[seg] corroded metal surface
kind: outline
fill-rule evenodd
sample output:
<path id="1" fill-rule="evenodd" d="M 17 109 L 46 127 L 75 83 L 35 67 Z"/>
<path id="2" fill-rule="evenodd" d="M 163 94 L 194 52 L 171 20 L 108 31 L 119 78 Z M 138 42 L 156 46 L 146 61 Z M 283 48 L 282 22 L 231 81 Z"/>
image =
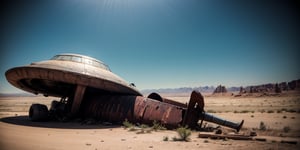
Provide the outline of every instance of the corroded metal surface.
<path id="1" fill-rule="evenodd" d="M 135 107 L 134 115 L 140 122 L 149 124 L 153 123 L 154 119 L 165 125 L 169 127 L 175 127 L 182 123 L 183 108 L 173 105 L 166 103 L 161 102 L 147 98 L 139 97 L 137 97 Z"/>
<path id="2" fill-rule="evenodd" d="M 157 93 L 152 93 L 148 95 L 148 98 L 154 99 L 162 102 L 167 103 L 181 107 L 186 108 L 187 108 L 187 104 L 185 104 L 172 100 L 162 97 Z"/>
<path id="3" fill-rule="evenodd" d="M 84 102 L 81 108 L 82 117 L 89 118 L 94 118 L 98 120 L 120 123 L 126 119 L 132 122 L 152 125 L 155 120 L 168 128 L 175 128 L 179 126 L 187 126 L 194 129 L 201 126 L 197 123 L 201 120 L 212 122 L 221 125 L 231 128 L 236 129 L 238 132 L 243 124 L 243 120 L 241 123 L 234 123 L 217 117 L 210 114 L 205 113 L 204 109 L 204 100 L 202 95 L 198 92 L 193 91 L 191 95 L 190 101 L 188 107 L 182 104 L 178 105 L 171 104 L 163 102 L 159 100 L 144 97 L 140 96 L 127 96 L 105 95 L 97 95 L 99 96 L 92 95 L 86 96 Z M 149 97 L 156 98 L 151 96 Z"/>
<path id="4" fill-rule="evenodd" d="M 186 114 L 184 116 L 184 120 L 183 124 L 186 125 L 187 125 L 192 128 L 195 128 L 197 125 L 200 115 L 203 114 L 204 108 L 204 99 L 203 97 L 199 92 L 193 91 L 191 94 L 190 100 L 188 106 Z"/>
<path id="5" fill-rule="evenodd" d="M 145 124 L 151 124 L 155 121 L 157 121 L 169 128 L 176 127 L 182 123 L 183 108 L 173 105 L 148 98 L 143 97 L 139 96 L 117 96 L 108 95 L 104 96 L 99 96 L 89 97 L 88 100 L 84 100 L 81 110 L 82 115 L 85 117 L 92 117 L 97 119 L 102 120 L 119 123 L 127 119 L 132 122 L 137 122 Z"/>

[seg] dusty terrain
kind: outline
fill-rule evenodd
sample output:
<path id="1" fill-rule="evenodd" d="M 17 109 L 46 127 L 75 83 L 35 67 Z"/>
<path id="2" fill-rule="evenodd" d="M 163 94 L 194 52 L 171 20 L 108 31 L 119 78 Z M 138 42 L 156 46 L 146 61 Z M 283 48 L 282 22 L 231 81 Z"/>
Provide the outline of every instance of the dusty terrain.
<path id="1" fill-rule="evenodd" d="M 242 134 L 249 134 L 251 130 L 256 132 L 259 138 L 267 139 L 265 141 L 247 140 L 233 140 L 229 139 L 221 140 L 197 138 L 200 132 L 193 131 L 189 142 L 172 141 L 172 138 L 178 136 L 176 131 L 167 130 L 142 134 L 125 130 L 122 126 L 116 125 L 112 125 L 106 126 L 102 124 L 97 124 L 89 125 L 78 122 L 30 122 L 28 119 L 28 109 L 32 103 L 43 103 L 49 106 L 52 100 L 58 98 L 48 97 L 0 97 L 0 149 L 26 149 L 30 150 L 39 149 L 89 149 L 93 150 L 108 149 L 182 149 L 299 149 L 300 145 L 300 95 L 297 91 L 296 93 L 284 93 L 280 95 L 266 96 L 244 96 L 238 97 L 228 96 L 205 96 L 205 110 L 208 112 L 228 120 L 239 122 L 243 119 L 245 120 L 243 128 L 240 132 Z M 188 101 L 190 97 L 167 97 L 184 103 Z M 221 128 L 226 132 L 234 132 L 227 128 Z M 292 145 L 283 141 L 290 141 L 294 142 Z M 264 129 L 260 125 L 262 121 L 264 125 Z M 217 125 L 208 123 L 211 127 Z M 168 136 L 168 141 L 163 140 Z"/>

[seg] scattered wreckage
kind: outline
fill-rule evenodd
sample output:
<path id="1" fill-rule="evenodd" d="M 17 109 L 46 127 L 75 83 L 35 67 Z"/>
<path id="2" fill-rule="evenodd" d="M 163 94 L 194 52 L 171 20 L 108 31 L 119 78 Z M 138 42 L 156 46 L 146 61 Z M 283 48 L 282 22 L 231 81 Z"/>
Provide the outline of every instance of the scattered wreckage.
<path id="1" fill-rule="evenodd" d="M 108 66 L 101 61 L 87 56 L 75 54 L 61 54 L 55 56 L 49 60 L 32 63 L 28 65 L 9 69 L 5 74 L 9 83 L 16 87 L 28 92 L 36 94 L 42 93 L 45 96 L 61 97 L 61 101 L 53 101 L 49 110 L 46 105 L 38 104 L 32 104 L 29 110 L 29 118 L 33 121 L 43 121 L 52 118 L 61 118 L 65 117 L 70 118 L 80 117 L 85 118 L 94 118 L 98 120 L 106 121 L 114 123 L 122 123 L 125 119 L 134 123 L 151 124 L 156 121 L 170 129 L 180 126 L 187 126 L 193 129 L 201 128 L 202 122 L 206 121 L 214 123 L 234 129 L 239 132 L 244 122 L 243 120 L 239 123 L 230 122 L 207 113 L 204 110 L 204 100 L 202 94 L 196 91 L 192 91 L 189 104 L 184 104 L 168 99 L 162 97 L 156 93 L 152 93 L 147 97 L 143 97 L 141 93 L 135 88 L 134 84 L 129 84 L 123 79 L 111 72 Z"/>

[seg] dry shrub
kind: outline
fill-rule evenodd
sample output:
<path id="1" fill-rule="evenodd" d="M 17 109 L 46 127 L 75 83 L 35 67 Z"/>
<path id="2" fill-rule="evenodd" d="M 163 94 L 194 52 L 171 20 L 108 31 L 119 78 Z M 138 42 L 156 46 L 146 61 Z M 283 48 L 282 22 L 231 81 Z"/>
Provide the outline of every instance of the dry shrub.
<path id="1" fill-rule="evenodd" d="M 191 130 L 186 127 L 179 127 L 177 130 L 177 132 L 179 136 L 179 138 L 174 137 L 173 140 L 176 141 L 186 141 L 187 142 L 191 139 L 189 138 L 191 135 Z"/>
<path id="2" fill-rule="evenodd" d="M 169 137 L 168 136 L 164 136 L 163 139 L 163 141 L 168 141 L 169 139 Z"/>
<path id="3" fill-rule="evenodd" d="M 166 130 L 166 128 L 158 122 L 155 120 L 154 119 L 152 129 L 155 131 L 162 130 Z"/>
<path id="4" fill-rule="evenodd" d="M 288 126 L 284 126 L 283 130 L 286 134 L 287 133 L 292 129 Z"/>
<path id="5" fill-rule="evenodd" d="M 126 129 L 129 128 L 133 128 L 131 127 L 135 126 L 126 119 L 125 120 L 123 123 L 123 127 Z"/>
<path id="6" fill-rule="evenodd" d="M 261 121 L 259 126 L 259 130 L 266 131 L 267 129 L 266 124 L 265 126 L 264 122 Z"/>

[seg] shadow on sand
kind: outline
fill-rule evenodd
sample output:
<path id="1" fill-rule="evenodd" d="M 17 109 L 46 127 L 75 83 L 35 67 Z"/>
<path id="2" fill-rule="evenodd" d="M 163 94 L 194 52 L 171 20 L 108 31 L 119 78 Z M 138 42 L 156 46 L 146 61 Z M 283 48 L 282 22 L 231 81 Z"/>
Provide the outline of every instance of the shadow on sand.
<path id="1" fill-rule="evenodd" d="M 67 122 L 50 121 L 38 122 L 33 122 L 29 120 L 28 116 L 12 116 L 14 117 L 9 117 L 1 118 L 0 121 L 3 122 L 16 125 L 27 126 L 34 127 L 49 128 L 68 129 L 101 129 L 116 128 L 121 126 L 119 125 L 105 125 L 98 123 L 90 125 L 86 124 L 81 124 L 83 123 L 73 121 Z"/>

